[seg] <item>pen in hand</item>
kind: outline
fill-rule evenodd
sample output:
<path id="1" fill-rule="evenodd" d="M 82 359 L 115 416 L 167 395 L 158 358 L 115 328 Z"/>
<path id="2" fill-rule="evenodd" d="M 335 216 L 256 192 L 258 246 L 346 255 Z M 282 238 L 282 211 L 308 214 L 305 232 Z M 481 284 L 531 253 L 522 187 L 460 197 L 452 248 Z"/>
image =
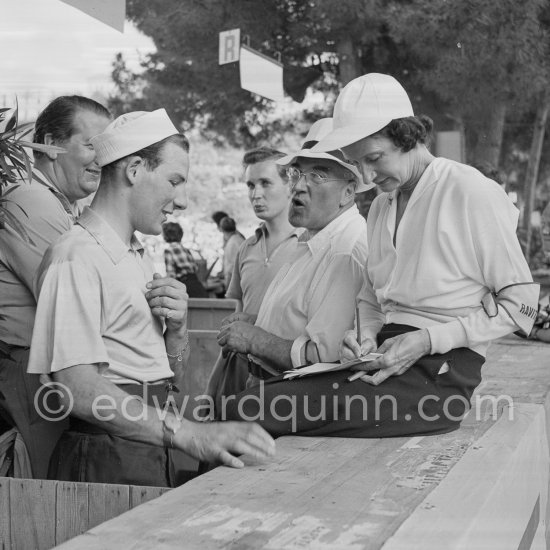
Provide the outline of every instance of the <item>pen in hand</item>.
<path id="1" fill-rule="evenodd" d="M 356 307 L 355 313 L 356 315 L 356 324 L 357 338 L 357 342 L 361 347 L 361 333 L 360 318 L 359 307 Z"/>
<path id="2" fill-rule="evenodd" d="M 357 371 L 352 375 L 347 378 L 347 381 L 350 382 L 354 381 L 360 378 L 366 374 L 368 373 L 365 371 Z"/>
<path id="3" fill-rule="evenodd" d="M 357 342 L 361 347 L 361 333 L 360 318 L 359 307 L 357 306 L 355 310 L 355 316 L 357 336 Z M 362 376 L 367 372 L 365 371 L 358 371 L 346 379 L 350 382 L 356 380 Z"/>

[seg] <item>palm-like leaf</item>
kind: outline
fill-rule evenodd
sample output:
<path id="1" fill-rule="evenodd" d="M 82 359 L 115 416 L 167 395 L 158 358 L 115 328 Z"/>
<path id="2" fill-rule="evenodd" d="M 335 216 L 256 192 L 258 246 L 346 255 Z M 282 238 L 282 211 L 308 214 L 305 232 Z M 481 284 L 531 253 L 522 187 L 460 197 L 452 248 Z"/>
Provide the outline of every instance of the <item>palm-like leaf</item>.
<path id="1" fill-rule="evenodd" d="M 3 193 L 5 186 L 13 184 L 19 180 L 31 182 L 33 177 L 31 160 L 26 150 L 28 148 L 46 153 L 52 152 L 57 153 L 63 153 L 67 151 L 59 147 L 31 143 L 22 139 L 32 131 L 34 123 L 19 124 L 17 98 L 16 106 L 3 131 L 0 131 L 0 230 L 6 226 L 10 227 L 24 239 L 28 244 L 34 244 L 23 224 L 11 211 L 6 209 L 4 204 L 11 200 L 4 198 L 18 186 L 11 187 Z M 2 123 L 11 109 L 3 107 L 0 110 L 0 123 Z M 26 216 L 27 214 L 20 208 Z"/>
<path id="2" fill-rule="evenodd" d="M 66 149 L 57 146 L 41 144 L 28 142 L 27 141 L 17 140 L 17 144 L 23 147 L 29 148 L 34 150 L 46 153 L 52 152 L 53 153 L 66 153 Z"/>

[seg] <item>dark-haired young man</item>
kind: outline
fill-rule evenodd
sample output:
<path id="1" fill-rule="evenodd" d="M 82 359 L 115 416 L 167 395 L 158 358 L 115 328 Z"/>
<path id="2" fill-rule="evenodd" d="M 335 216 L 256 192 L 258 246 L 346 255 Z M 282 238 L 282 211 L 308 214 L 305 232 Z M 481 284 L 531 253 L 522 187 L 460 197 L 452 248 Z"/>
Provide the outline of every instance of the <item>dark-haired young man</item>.
<path id="1" fill-rule="evenodd" d="M 237 312 L 227 320 L 248 319 L 257 315 L 265 292 L 281 266 L 290 261 L 296 252 L 298 238 L 303 230 L 293 227 L 288 220 L 288 213 L 290 202 L 290 191 L 285 169 L 275 163 L 286 154 L 272 148 L 262 147 L 249 151 L 244 155 L 243 162 L 245 169 L 244 177 L 248 190 L 248 197 L 256 215 L 262 222 L 253 235 L 244 241 L 239 248 L 226 297 L 238 300 Z M 208 385 L 207 394 L 214 397 L 217 413 L 221 411 L 221 396 L 234 395 L 244 389 L 249 374 L 247 357 L 242 355 L 233 354 L 225 359 L 220 356 L 213 371 Z"/>
<path id="2" fill-rule="evenodd" d="M 48 250 L 40 269 L 37 286 L 40 290 L 28 372 L 48 374 L 64 393 L 62 404 L 70 415 L 71 427 L 61 437 L 50 463 L 50 477 L 62 480 L 164 486 L 172 486 L 175 482 L 167 448 L 179 449 L 197 458 L 236 467 L 244 465 L 236 456 L 247 453 L 263 457 L 273 452 L 273 441 L 260 426 L 249 423 L 196 423 L 181 418 L 161 406 L 169 397 L 173 382 L 180 379 L 189 354 L 187 326 L 187 295 L 184 284 L 155 273 L 134 233 L 160 234 L 168 213 L 187 207 L 186 185 L 189 167 L 188 141 L 175 129 L 164 108 L 150 113 L 138 112 L 120 116 L 102 133 L 92 140 L 102 172 L 101 182 L 91 207 L 85 209 L 77 224 Z"/>
<path id="3" fill-rule="evenodd" d="M 62 147 L 66 152 L 60 153 L 34 151 L 33 182 L 22 181 L 9 193 L 9 201 L 3 205 L 23 226 L 31 240 L 27 241 L 9 226 L 0 230 L 0 414 L 21 433 L 30 457 L 33 477 L 45 478 L 51 452 L 63 428 L 62 423 L 46 422 L 33 407 L 34 395 L 39 386 L 38 377 L 26 374 L 36 303 L 32 288 L 32 282 L 45 251 L 59 236 L 69 230 L 79 212 L 77 200 L 87 197 L 97 189 L 101 170 L 95 160 L 95 153 L 89 138 L 103 131 L 109 123 L 111 116 L 107 109 L 92 99 L 80 96 L 62 96 L 55 99 L 38 115 L 33 142 Z"/>

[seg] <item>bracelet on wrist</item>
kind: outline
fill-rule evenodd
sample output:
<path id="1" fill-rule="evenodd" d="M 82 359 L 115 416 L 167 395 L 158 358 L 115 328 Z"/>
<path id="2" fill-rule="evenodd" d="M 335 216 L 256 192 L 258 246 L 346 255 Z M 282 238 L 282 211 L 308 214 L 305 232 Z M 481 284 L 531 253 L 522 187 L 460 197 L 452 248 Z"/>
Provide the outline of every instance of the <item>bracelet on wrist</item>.
<path id="1" fill-rule="evenodd" d="M 165 417 L 162 422 L 163 426 L 163 441 L 164 447 L 174 449 L 174 437 L 181 427 L 181 422 L 179 422 L 177 426 L 169 426 L 167 422 L 167 417 Z"/>
<path id="2" fill-rule="evenodd" d="M 427 354 L 430 355 L 432 354 L 432 344 L 430 332 L 426 329 L 425 328 L 428 338 L 428 349 Z"/>
<path id="3" fill-rule="evenodd" d="M 184 353 L 188 350 L 189 346 L 189 336 L 188 331 L 186 331 L 184 336 L 184 340 L 182 348 L 181 348 L 177 354 L 169 354 L 167 351 L 167 357 L 170 358 L 175 358 L 178 362 L 182 362 Z"/>

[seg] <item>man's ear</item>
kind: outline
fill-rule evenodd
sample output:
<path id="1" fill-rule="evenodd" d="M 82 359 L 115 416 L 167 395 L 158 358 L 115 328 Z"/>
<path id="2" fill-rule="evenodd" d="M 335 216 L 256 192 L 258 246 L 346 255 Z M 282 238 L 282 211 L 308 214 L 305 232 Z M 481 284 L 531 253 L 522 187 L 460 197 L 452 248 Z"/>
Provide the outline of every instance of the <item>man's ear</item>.
<path id="1" fill-rule="evenodd" d="M 44 144 L 47 145 L 57 145 L 54 141 L 54 140 L 51 133 L 46 133 L 44 136 Z M 54 152 L 45 152 L 46 156 L 52 161 L 54 161 L 57 159 L 58 153 Z"/>
<path id="2" fill-rule="evenodd" d="M 356 184 L 353 182 L 349 182 L 342 191 L 341 196 L 340 203 L 340 207 L 346 206 L 349 203 L 354 201 L 355 197 L 355 190 Z"/>
<path id="3" fill-rule="evenodd" d="M 125 167 L 125 174 L 129 182 L 133 185 L 137 182 L 140 175 L 141 171 L 145 168 L 143 159 L 138 156 L 130 156 Z"/>

